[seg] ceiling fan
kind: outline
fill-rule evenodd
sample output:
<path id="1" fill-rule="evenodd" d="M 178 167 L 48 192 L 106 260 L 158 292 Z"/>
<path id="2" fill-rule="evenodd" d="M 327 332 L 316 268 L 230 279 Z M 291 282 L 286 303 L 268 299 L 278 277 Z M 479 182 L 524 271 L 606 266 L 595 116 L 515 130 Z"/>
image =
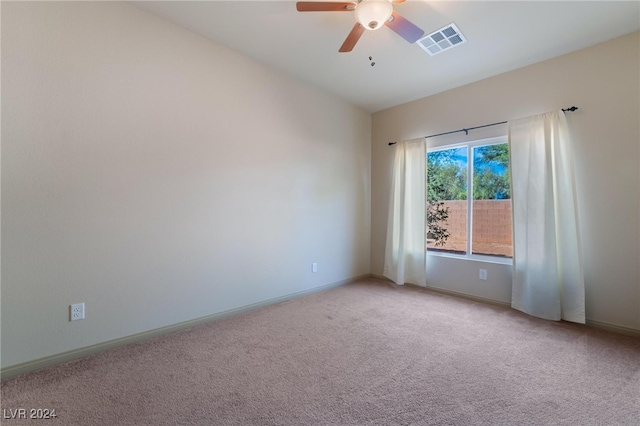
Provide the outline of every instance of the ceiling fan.
<path id="1" fill-rule="evenodd" d="M 390 28 L 399 35 L 410 43 L 414 43 L 423 36 L 424 31 L 393 10 L 393 4 L 399 4 L 406 0 L 355 0 L 357 1 L 344 2 L 302 1 L 296 3 L 296 7 L 299 12 L 316 12 L 320 11 L 337 12 L 348 12 L 353 11 L 357 22 L 354 26 L 341 47 L 338 52 L 350 52 L 363 34 L 365 30 L 376 30 L 385 25 Z"/>

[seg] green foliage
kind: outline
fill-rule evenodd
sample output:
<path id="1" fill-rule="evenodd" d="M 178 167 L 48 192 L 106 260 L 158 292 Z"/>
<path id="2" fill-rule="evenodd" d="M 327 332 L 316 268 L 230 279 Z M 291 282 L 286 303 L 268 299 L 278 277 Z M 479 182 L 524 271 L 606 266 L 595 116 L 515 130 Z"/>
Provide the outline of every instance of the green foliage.
<path id="1" fill-rule="evenodd" d="M 428 188 L 427 199 L 431 201 L 454 200 L 465 200 L 467 195 L 467 171 L 465 167 L 461 167 L 454 159 L 454 150 L 446 150 L 429 153 L 427 159 L 427 182 Z"/>
<path id="2" fill-rule="evenodd" d="M 500 199 L 510 199 L 510 191 L 509 178 L 506 174 L 500 175 L 495 173 L 490 169 L 483 169 L 474 175 L 474 199 L 477 200 Z"/>
<path id="3" fill-rule="evenodd" d="M 507 144 L 498 144 L 479 147 L 474 149 L 474 177 L 473 198 L 477 200 L 494 199 L 510 199 L 510 176 L 508 146 Z M 496 173 L 496 170 L 503 170 L 503 173 Z"/>
<path id="4" fill-rule="evenodd" d="M 499 165 L 508 168 L 509 162 L 508 144 L 504 144 L 488 145 L 476 148 L 476 151 L 480 153 L 486 163 L 494 165 Z"/>
<path id="5" fill-rule="evenodd" d="M 427 227 L 428 231 L 427 238 L 435 240 L 435 246 L 441 246 L 445 244 L 450 234 L 446 228 L 442 224 L 448 219 L 449 213 L 449 208 L 444 206 L 444 202 L 432 201 L 427 201 Z"/>

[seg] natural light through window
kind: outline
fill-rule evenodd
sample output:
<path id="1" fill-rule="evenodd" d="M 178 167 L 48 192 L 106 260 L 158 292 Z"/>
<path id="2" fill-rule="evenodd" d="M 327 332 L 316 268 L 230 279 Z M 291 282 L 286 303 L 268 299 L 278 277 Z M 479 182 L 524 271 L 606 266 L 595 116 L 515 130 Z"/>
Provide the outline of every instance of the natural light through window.
<path id="1" fill-rule="evenodd" d="M 479 257 L 489 256 L 507 259 L 512 257 L 511 196 L 508 145 L 504 137 L 429 150 L 427 154 L 427 249 L 432 253 Z"/>

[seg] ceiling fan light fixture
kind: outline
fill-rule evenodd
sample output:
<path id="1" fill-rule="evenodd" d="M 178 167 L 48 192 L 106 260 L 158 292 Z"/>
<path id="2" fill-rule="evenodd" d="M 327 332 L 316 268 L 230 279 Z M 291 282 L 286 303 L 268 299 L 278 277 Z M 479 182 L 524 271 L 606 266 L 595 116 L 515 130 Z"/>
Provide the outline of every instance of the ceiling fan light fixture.
<path id="1" fill-rule="evenodd" d="M 391 17 L 393 10 L 393 4 L 388 0 L 362 0 L 357 6 L 355 12 L 356 19 L 366 30 L 375 30 L 381 27 Z"/>

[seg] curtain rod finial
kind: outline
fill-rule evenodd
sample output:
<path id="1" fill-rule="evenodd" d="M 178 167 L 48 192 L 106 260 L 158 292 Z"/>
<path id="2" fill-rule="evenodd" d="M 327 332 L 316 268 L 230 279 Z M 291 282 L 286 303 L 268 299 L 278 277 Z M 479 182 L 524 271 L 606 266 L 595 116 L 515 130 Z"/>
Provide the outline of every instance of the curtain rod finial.
<path id="1" fill-rule="evenodd" d="M 396 144 L 396 142 L 388 142 L 388 145 L 391 146 Z"/>
<path id="2" fill-rule="evenodd" d="M 570 111 L 572 112 L 578 110 L 578 107 L 574 106 L 570 106 L 572 107 L 566 109 L 562 109 L 562 111 Z"/>

